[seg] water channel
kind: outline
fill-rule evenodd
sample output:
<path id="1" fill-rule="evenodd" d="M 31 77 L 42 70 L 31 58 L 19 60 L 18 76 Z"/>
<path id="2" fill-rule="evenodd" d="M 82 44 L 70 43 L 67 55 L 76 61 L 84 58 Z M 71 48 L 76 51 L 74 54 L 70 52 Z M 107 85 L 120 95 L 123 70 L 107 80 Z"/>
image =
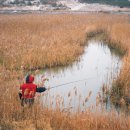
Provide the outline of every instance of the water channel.
<path id="1" fill-rule="evenodd" d="M 114 50 L 110 50 L 110 49 L 103 41 L 99 41 L 92 39 L 94 40 L 90 40 L 85 48 L 83 55 L 80 56 L 78 61 L 76 61 L 72 64 L 68 66 L 62 67 L 57 67 L 44 70 L 44 71 L 37 75 L 36 82 L 40 82 L 41 78 L 43 74 L 50 80 L 45 83 L 46 86 L 54 87 L 55 88 L 51 89 L 47 92 L 46 91 L 42 97 L 41 95 L 42 101 L 42 103 L 47 107 L 51 107 L 55 108 L 57 107 L 63 110 L 67 109 L 74 111 L 83 111 L 87 109 L 85 108 L 94 109 L 98 107 L 98 109 L 101 109 L 103 103 L 106 111 L 110 111 L 113 107 L 112 103 L 110 102 L 109 95 L 107 98 L 105 97 L 107 100 L 104 104 L 103 101 L 99 102 L 99 97 L 103 96 L 102 89 L 104 84 L 108 86 L 107 88 L 108 90 L 110 86 L 111 87 L 113 79 L 114 79 L 119 75 L 121 66 L 122 63 L 121 58 Z"/>

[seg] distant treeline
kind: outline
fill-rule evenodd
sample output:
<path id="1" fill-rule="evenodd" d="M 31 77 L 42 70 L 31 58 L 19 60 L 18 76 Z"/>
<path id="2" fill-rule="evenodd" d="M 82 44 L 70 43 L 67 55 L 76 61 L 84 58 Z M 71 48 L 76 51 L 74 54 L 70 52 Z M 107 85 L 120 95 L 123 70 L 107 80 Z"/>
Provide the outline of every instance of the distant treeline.
<path id="1" fill-rule="evenodd" d="M 113 5 L 123 7 L 130 7 L 130 1 L 126 0 L 78 0 L 81 2 L 94 3 L 99 3 Z"/>
<path id="2" fill-rule="evenodd" d="M 50 2 L 54 3 L 58 0 L 40 0 L 40 2 L 44 4 L 48 3 L 52 3 Z"/>

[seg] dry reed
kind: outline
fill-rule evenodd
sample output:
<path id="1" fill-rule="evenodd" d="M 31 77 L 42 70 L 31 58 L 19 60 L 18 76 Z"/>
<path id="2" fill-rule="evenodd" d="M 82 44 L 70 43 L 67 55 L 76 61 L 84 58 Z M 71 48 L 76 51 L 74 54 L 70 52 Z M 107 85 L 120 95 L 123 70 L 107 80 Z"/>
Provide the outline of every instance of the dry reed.
<path id="1" fill-rule="evenodd" d="M 7 130 L 7 129 L 24 130 L 39 130 L 43 129 L 52 130 L 108 130 L 130 130 L 130 117 L 116 116 L 115 113 L 111 113 L 100 115 L 96 113 L 92 113 L 87 110 L 83 113 L 72 114 L 64 113 L 58 110 L 55 111 L 44 108 L 37 104 L 30 110 L 25 110 L 24 113 L 21 109 L 17 95 L 18 86 L 23 82 L 22 80 L 18 81 L 17 78 L 23 77 L 25 69 L 36 69 L 55 66 L 69 64 L 76 60 L 79 55 L 83 53 L 85 44 L 86 44 L 87 36 L 92 36 L 103 32 L 105 35 L 104 40 L 113 48 L 115 48 L 126 54 L 124 57 L 123 66 L 120 74 L 118 80 L 117 78 L 118 84 L 115 85 L 123 88 L 125 94 L 129 95 L 130 89 L 130 36 L 130 27 L 129 16 L 125 15 L 96 14 L 79 14 L 47 15 L 30 15 L 0 15 L 0 72 L 1 70 L 0 79 L 0 128 Z M 75 91 L 75 95 L 77 95 L 77 91 Z M 69 93 L 68 96 L 72 96 Z"/>

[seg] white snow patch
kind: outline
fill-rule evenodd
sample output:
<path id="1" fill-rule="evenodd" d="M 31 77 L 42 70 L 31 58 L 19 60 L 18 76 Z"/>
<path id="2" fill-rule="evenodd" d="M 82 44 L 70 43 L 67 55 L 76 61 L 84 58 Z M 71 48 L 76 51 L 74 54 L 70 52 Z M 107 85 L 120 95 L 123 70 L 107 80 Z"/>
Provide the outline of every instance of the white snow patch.
<path id="1" fill-rule="evenodd" d="M 66 0 L 62 0 L 56 3 L 58 4 L 62 4 L 62 5 L 67 7 L 71 10 L 79 10 L 86 5 L 84 3 L 80 3 L 76 0 L 72 0 L 68 1 Z"/>

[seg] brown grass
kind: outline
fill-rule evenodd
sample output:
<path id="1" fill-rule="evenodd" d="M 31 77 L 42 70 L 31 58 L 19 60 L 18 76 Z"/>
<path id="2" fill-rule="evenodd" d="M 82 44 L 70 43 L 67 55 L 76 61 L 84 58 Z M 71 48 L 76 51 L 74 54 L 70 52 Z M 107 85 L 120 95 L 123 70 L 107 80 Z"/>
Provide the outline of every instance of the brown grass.
<path id="1" fill-rule="evenodd" d="M 18 86 L 23 82 L 22 80 L 18 81 L 17 78 L 22 79 L 24 69 L 33 69 L 49 67 L 60 65 L 64 65 L 69 64 L 76 60 L 79 55 L 83 53 L 85 44 L 86 44 L 87 36 L 93 36 L 101 32 L 106 33 L 104 38 L 111 47 L 119 50 L 123 53 L 125 53 L 123 60 L 123 66 L 119 77 L 116 81 L 116 87 L 120 87 L 123 88 L 125 95 L 126 93 L 129 97 L 130 85 L 130 29 L 129 16 L 125 15 L 95 14 L 79 14 L 81 15 L 76 14 L 46 15 L 34 15 L 0 15 L 0 80 L 0 127 L 5 130 L 9 129 L 22 130 L 43 130 L 84 130 L 130 130 L 130 118 L 128 117 L 118 116 L 113 113 L 108 113 L 101 115 L 87 111 L 83 113 L 72 114 L 68 113 L 64 113 L 57 110 L 56 111 L 43 108 L 38 104 L 32 108 L 32 110 L 27 110 L 23 113 L 18 100 L 17 95 Z"/>
<path id="2" fill-rule="evenodd" d="M 0 92 L 4 92 L 5 93 L 0 93 L 0 104 L 1 102 L 0 109 L 0 125 L 3 130 L 129 130 L 130 128 L 130 116 L 126 117 L 122 115 L 117 115 L 114 111 L 110 113 L 111 112 L 104 112 L 101 114 L 98 113 L 98 111 L 93 113 L 88 109 L 86 109 L 86 111 L 79 113 L 71 113 L 70 115 L 69 111 L 64 112 L 59 109 L 53 110 L 47 108 L 43 106 L 41 106 L 39 102 L 40 98 L 39 97 L 37 101 L 32 108 L 25 108 L 23 113 L 23 110 L 20 105 L 20 102 L 17 96 L 16 90 L 18 89 L 17 85 L 19 85 L 19 83 L 16 79 L 15 81 L 11 81 L 7 83 L 5 82 L 1 85 Z"/>

